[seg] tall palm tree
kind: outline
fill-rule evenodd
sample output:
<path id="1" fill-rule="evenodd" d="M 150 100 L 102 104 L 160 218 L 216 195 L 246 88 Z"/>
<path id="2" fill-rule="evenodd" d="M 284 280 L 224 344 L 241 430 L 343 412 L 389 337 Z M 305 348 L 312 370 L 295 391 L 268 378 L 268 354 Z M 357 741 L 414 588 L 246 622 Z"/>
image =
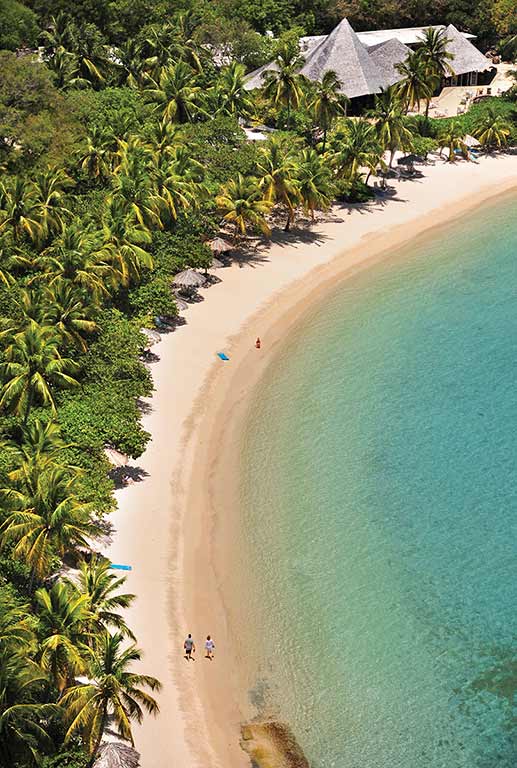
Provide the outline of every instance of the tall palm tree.
<path id="1" fill-rule="evenodd" d="M 81 735 L 90 754 L 94 760 L 99 748 L 105 728 L 109 720 L 116 726 L 120 737 L 133 743 L 131 721 L 142 722 L 145 709 L 150 714 L 157 714 L 159 710 L 158 704 L 152 696 L 143 689 L 148 688 L 152 691 L 159 691 L 161 686 L 156 678 L 130 671 L 135 662 L 140 661 L 141 653 L 134 644 L 123 650 L 123 636 L 119 633 L 112 635 L 106 633 L 100 639 L 97 647 L 91 651 L 89 661 L 89 684 L 70 686 L 65 692 L 60 702 L 65 710 L 69 725 L 65 740 L 67 741 L 77 734 Z"/>
<path id="2" fill-rule="evenodd" d="M 323 142 L 322 151 L 325 152 L 327 137 L 327 133 L 336 117 L 345 113 L 346 109 L 347 98 L 341 93 L 342 84 L 337 75 L 334 71 L 329 70 L 325 72 L 321 81 L 315 84 L 315 91 L 314 98 L 310 106 L 314 113 L 315 119 L 318 125 L 323 131 Z"/>
<path id="3" fill-rule="evenodd" d="M 81 77 L 80 72 L 78 59 L 76 54 L 66 50 L 63 46 L 58 46 L 53 54 L 46 58 L 46 65 L 53 71 L 55 85 L 61 90 L 90 88 L 91 83 L 85 78 Z"/>
<path id="4" fill-rule="evenodd" d="M 347 127 L 347 133 L 342 143 L 340 143 L 336 152 L 331 158 L 338 177 L 353 181 L 358 177 L 362 168 L 367 168 L 369 173 L 373 173 L 381 161 L 383 150 L 378 140 L 375 126 L 363 119 L 350 121 Z"/>
<path id="5" fill-rule="evenodd" d="M 193 122 L 199 117 L 208 115 L 203 105 L 204 98 L 201 86 L 197 84 L 195 72 L 184 61 L 180 61 L 175 64 L 162 68 L 157 79 L 150 79 L 149 84 L 143 91 L 150 101 L 156 103 L 156 109 L 161 111 L 163 118 L 173 123 L 188 123 Z"/>
<path id="6" fill-rule="evenodd" d="M 115 49 L 115 54 L 119 71 L 119 78 L 120 85 L 125 85 L 131 88 L 136 89 L 140 88 L 144 81 L 146 72 L 144 54 L 144 45 L 140 40 L 128 39 Z"/>
<path id="7" fill-rule="evenodd" d="M 196 207 L 197 199 L 196 193 L 201 191 L 200 185 L 188 180 L 177 170 L 178 164 L 172 158 L 172 152 L 156 155 L 150 171 L 156 194 L 155 200 L 158 207 L 160 219 L 164 224 L 169 224 L 176 220 L 179 210 L 185 210 Z"/>
<path id="8" fill-rule="evenodd" d="M 88 605 L 91 616 L 90 621 L 90 631 L 94 636 L 96 632 L 114 627 L 124 636 L 134 637 L 119 612 L 128 608 L 135 599 L 135 595 L 128 593 L 119 592 L 125 583 L 125 578 L 117 577 L 111 569 L 109 561 L 95 554 L 89 562 L 82 561 L 77 580 L 71 583 L 79 593 L 88 597 Z"/>
<path id="9" fill-rule="evenodd" d="M 406 112 L 416 107 L 419 112 L 421 100 L 430 101 L 434 89 L 433 84 L 433 78 L 429 78 L 429 69 L 428 62 L 423 56 L 421 51 L 412 52 L 407 56 L 406 60 L 398 64 L 396 68 L 402 77 L 401 81 L 397 85 L 398 94 L 405 105 Z"/>
<path id="10" fill-rule="evenodd" d="M 23 426 L 19 435 L 18 439 L 6 438 L 0 442 L 0 448 L 8 453 L 15 460 L 16 468 L 8 473 L 9 480 L 13 482 L 19 482 L 32 475 L 34 468 L 41 471 L 50 465 L 60 464 L 60 458 L 64 449 L 72 446 L 61 437 L 61 429 L 56 420 L 45 421 L 40 418 L 35 418 Z"/>
<path id="11" fill-rule="evenodd" d="M 152 183 L 148 167 L 142 163 L 142 158 L 135 154 L 129 154 L 124 157 L 119 167 L 119 171 L 112 177 L 112 191 L 107 200 L 108 206 L 111 201 L 117 200 L 126 211 L 133 216 L 140 228 L 151 228 L 162 229 L 163 225 L 160 216 L 159 204 Z"/>
<path id="12" fill-rule="evenodd" d="M 63 279 L 91 295 L 94 301 L 98 300 L 101 296 L 107 296 L 112 288 L 117 285 L 117 274 L 111 265 L 104 259 L 104 255 L 101 250 L 102 242 L 98 232 L 90 230 L 82 225 L 81 220 L 75 220 L 65 227 L 63 231 L 42 253 L 36 262 L 42 271 L 42 277 L 38 276 L 32 281 L 40 284 L 42 280 L 51 285 L 56 281 Z"/>
<path id="13" fill-rule="evenodd" d="M 219 75 L 218 79 L 213 88 L 213 92 L 216 111 L 220 114 L 236 117 L 248 117 L 254 112 L 254 105 L 253 100 L 245 88 L 245 82 L 246 68 L 240 63 L 236 61 L 232 61 L 229 65 L 222 68 Z"/>
<path id="14" fill-rule="evenodd" d="M 291 107 L 298 108 L 300 104 L 303 92 L 304 77 L 299 72 L 304 62 L 303 58 L 292 46 L 284 45 L 280 50 L 275 60 L 276 69 L 267 71 L 263 76 L 265 97 L 271 100 L 276 108 L 280 105 L 287 107 L 287 127 L 289 130 L 290 124 Z"/>
<path id="15" fill-rule="evenodd" d="M 50 406 L 54 414 L 56 410 L 54 395 L 55 389 L 78 386 L 78 381 L 73 377 L 79 370 L 78 364 L 70 358 L 62 356 L 59 350 L 60 340 L 53 328 L 41 327 L 31 319 L 25 329 L 15 334 L 4 352 L 4 361 L 0 366 L 0 378 L 3 383 L 0 393 L 0 409 L 7 408 L 22 416 L 26 422 L 33 404 L 38 403 Z"/>
<path id="16" fill-rule="evenodd" d="M 292 150 L 284 140 L 273 136 L 266 146 L 260 148 L 256 171 L 258 176 L 258 184 L 263 193 L 265 200 L 273 205 L 280 205 L 287 211 L 287 219 L 284 230 L 288 231 L 293 220 L 296 208 L 301 201 L 297 178 L 297 166 L 295 157 Z"/>
<path id="17" fill-rule="evenodd" d="M 412 148 L 412 133 L 406 122 L 397 88 L 393 86 L 386 89 L 381 90 L 380 94 L 375 96 L 375 105 L 371 115 L 377 134 L 378 140 L 382 148 L 390 153 L 389 167 L 391 168 L 396 150 L 406 151 Z"/>
<path id="18" fill-rule="evenodd" d="M 510 123 L 490 105 L 485 114 L 481 115 L 477 121 L 473 131 L 474 137 L 478 139 L 480 145 L 490 150 L 499 149 L 507 145 L 511 130 Z"/>
<path id="19" fill-rule="evenodd" d="M 38 665 L 18 652 L 3 647 L 0 651 L 0 766 L 13 766 L 22 765 L 28 768 L 37 768 L 41 763 L 42 755 L 52 752 L 54 745 L 48 733 L 48 719 L 59 713 L 59 708 L 54 704 L 41 703 L 42 694 L 48 686 L 48 678 Z"/>
<path id="20" fill-rule="evenodd" d="M 0 494 L 7 508 L 7 513 L 0 530 L 1 545 L 12 544 L 14 556 L 24 560 L 30 567 L 35 578 L 42 579 L 48 576 L 52 568 L 54 557 L 64 558 L 68 553 L 75 552 L 79 547 L 87 550 L 91 549 L 90 540 L 99 537 L 102 531 L 98 524 L 91 520 L 95 509 L 93 503 L 82 502 L 78 496 L 77 476 L 64 467 L 47 465 L 44 469 L 37 467 L 20 482 L 1 490 Z"/>
<path id="21" fill-rule="evenodd" d="M 71 185 L 71 180 L 62 170 L 50 168 L 37 174 L 33 182 L 35 197 L 35 212 L 40 224 L 40 233 L 44 237 L 63 231 L 65 221 L 71 214 L 65 203 L 65 189 Z"/>
<path id="22" fill-rule="evenodd" d="M 105 131 L 93 126 L 90 130 L 86 140 L 86 147 L 81 153 L 78 159 L 82 170 L 87 176 L 97 182 L 102 182 L 110 177 L 112 169 L 114 137 L 110 132 Z"/>
<path id="23" fill-rule="evenodd" d="M 431 94 L 426 97 L 426 119 L 428 116 L 429 108 L 432 92 L 439 86 L 442 79 L 454 74 L 452 67 L 450 63 L 455 57 L 446 48 L 451 41 L 446 37 L 445 29 L 429 28 L 424 31 L 424 37 L 422 41 L 419 53 L 425 64 Z"/>
<path id="24" fill-rule="evenodd" d="M 85 301 L 84 296 L 76 286 L 61 278 L 55 280 L 43 291 L 43 299 L 45 303 L 45 309 L 43 319 L 44 324 L 53 325 L 64 346 L 76 347 L 83 352 L 87 351 L 87 344 L 84 337 L 90 335 L 99 329 L 93 318 L 99 309 L 94 303 Z"/>
<path id="25" fill-rule="evenodd" d="M 456 151 L 459 150 L 468 161 L 468 148 L 465 142 L 465 131 L 459 121 L 452 121 L 442 126 L 438 135 L 438 139 L 442 148 L 445 147 L 449 150 L 448 158 L 448 162 L 455 162 L 456 158 Z"/>
<path id="26" fill-rule="evenodd" d="M 150 245 L 152 238 L 149 230 L 146 226 L 136 222 L 132 213 L 128 211 L 124 201 L 119 197 L 114 196 L 107 201 L 103 219 L 104 245 L 102 251 L 105 259 L 115 270 L 120 284 L 126 286 L 133 282 L 138 282 L 143 269 L 152 269 L 153 265 L 152 255 L 143 246 Z"/>
<path id="27" fill-rule="evenodd" d="M 87 596 L 74 593 L 66 583 L 57 580 L 50 589 L 40 588 L 35 593 L 35 601 L 39 623 L 38 632 L 40 642 L 37 658 L 42 669 L 50 675 L 60 694 L 68 687 L 73 685 L 76 675 L 86 672 L 88 651 L 86 628 L 90 619 Z"/>
<path id="28" fill-rule="evenodd" d="M 235 229 L 236 237 L 246 236 L 249 228 L 260 231 L 269 237 L 271 230 L 265 218 L 272 208 L 272 202 L 264 199 L 263 194 L 255 179 L 245 177 L 238 173 L 237 179 L 232 179 L 225 185 L 216 199 L 216 204 L 225 221 L 233 225 Z"/>
<path id="29" fill-rule="evenodd" d="M 314 149 L 306 149 L 301 152 L 298 171 L 298 182 L 300 195 L 304 209 L 311 215 L 312 221 L 316 210 L 325 210 L 330 207 L 334 193 L 334 188 L 331 170 L 327 162 Z"/>
<path id="30" fill-rule="evenodd" d="M 0 181 L 0 233 L 10 228 L 16 243 L 20 243 L 25 237 L 34 243 L 39 240 L 42 228 L 38 213 L 34 186 L 18 175 L 6 182 Z"/>

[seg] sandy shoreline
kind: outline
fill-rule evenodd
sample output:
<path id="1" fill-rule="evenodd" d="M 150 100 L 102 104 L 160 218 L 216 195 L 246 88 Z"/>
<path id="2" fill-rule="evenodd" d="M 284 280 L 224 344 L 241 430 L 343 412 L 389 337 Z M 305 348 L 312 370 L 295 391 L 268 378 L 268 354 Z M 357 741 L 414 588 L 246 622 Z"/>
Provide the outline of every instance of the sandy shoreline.
<path id="1" fill-rule="evenodd" d="M 144 455 L 134 464 L 147 474 L 144 480 L 116 493 L 119 508 L 112 518 L 117 533 L 107 553 L 113 561 L 132 564 L 127 587 L 139 596 L 128 617 L 144 653 L 143 671 L 158 676 L 165 686 L 160 696 L 161 716 L 134 730 L 143 768 L 167 768 L 171 765 L 227 767 L 250 765 L 238 744 L 239 722 L 248 714 L 242 682 L 243 659 L 236 658 L 230 631 L 235 632 L 235 608 L 223 587 L 225 559 L 232 547 L 232 509 L 236 508 L 234 472 L 242 426 L 253 389 L 278 350 L 289 329 L 340 280 L 391 252 L 398 246 L 480 204 L 484 200 L 517 186 L 517 156 L 511 155 L 451 166 L 440 163 L 424 168 L 426 179 L 396 183 L 397 194 L 382 204 L 335 209 L 333 215 L 296 241 L 286 238 L 262 252 L 259 262 L 218 271 L 223 281 L 202 293 L 206 300 L 191 306 L 185 314 L 187 325 L 164 337 L 153 349 L 161 360 L 151 366 L 156 390 L 142 421 L 153 437 Z M 183 637 L 190 630 L 198 643 L 197 662 L 187 664 L 180 655 Z M 218 646 L 214 663 L 203 659 L 202 640 L 210 631 Z M 215 357 L 216 351 L 227 351 L 232 360 L 224 364 Z M 257 333 L 265 341 L 260 353 L 252 346 Z"/>

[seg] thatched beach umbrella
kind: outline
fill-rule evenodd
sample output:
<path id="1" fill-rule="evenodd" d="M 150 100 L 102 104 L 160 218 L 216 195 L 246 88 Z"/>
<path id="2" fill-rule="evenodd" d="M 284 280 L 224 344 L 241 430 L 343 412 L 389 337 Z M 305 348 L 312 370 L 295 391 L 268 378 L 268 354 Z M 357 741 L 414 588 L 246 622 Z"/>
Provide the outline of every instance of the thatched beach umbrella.
<path id="1" fill-rule="evenodd" d="M 94 768 L 137 768 L 140 766 L 139 753 L 134 749 L 128 745 L 118 742 L 105 742 L 100 746 L 97 758 L 93 764 Z"/>
<path id="2" fill-rule="evenodd" d="M 475 147 L 479 147 L 479 140 L 475 138 L 471 135 L 466 135 L 463 140 L 463 142 L 467 147 L 471 148 Z"/>
<path id="3" fill-rule="evenodd" d="M 410 154 L 397 160 L 397 165 L 407 165 L 411 166 L 415 163 L 420 163 L 425 161 L 420 155 Z"/>
<path id="4" fill-rule="evenodd" d="M 148 349 L 152 346 L 160 341 L 161 337 L 158 331 L 154 329 L 143 328 L 141 331 L 147 338 L 146 349 Z"/>
<path id="5" fill-rule="evenodd" d="M 225 265 L 220 260 L 215 257 L 213 257 L 210 267 L 210 268 L 215 269 L 219 269 L 224 267 Z"/>
<path id="6" fill-rule="evenodd" d="M 128 456 L 118 451 L 111 446 L 105 444 L 104 448 L 104 452 L 111 464 L 117 467 L 127 466 L 129 460 Z"/>
<path id="7" fill-rule="evenodd" d="M 233 246 L 227 241 L 220 237 L 217 237 L 208 243 L 210 250 L 214 253 L 221 254 L 233 250 Z"/>
<path id="8" fill-rule="evenodd" d="M 206 282 L 206 278 L 195 270 L 191 269 L 187 269 L 177 274 L 173 281 L 173 285 L 179 288 L 188 288 L 192 289 L 204 286 Z"/>

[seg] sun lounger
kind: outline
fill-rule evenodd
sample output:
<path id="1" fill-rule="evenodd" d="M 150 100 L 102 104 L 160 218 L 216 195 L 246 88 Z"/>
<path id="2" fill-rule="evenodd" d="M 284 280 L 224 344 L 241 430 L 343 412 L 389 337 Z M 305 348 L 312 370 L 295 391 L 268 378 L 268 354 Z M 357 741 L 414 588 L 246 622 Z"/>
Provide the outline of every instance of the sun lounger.
<path id="1" fill-rule="evenodd" d="M 109 565 L 110 569 L 116 569 L 130 571 L 132 570 L 132 566 L 119 564 L 113 564 L 113 563 Z"/>
<path id="2" fill-rule="evenodd" d="M 217 355 L 220 359 L 224 361 L 228 361 L 230 359 L 226 354 L 222 352 L 218 352 Z"/>

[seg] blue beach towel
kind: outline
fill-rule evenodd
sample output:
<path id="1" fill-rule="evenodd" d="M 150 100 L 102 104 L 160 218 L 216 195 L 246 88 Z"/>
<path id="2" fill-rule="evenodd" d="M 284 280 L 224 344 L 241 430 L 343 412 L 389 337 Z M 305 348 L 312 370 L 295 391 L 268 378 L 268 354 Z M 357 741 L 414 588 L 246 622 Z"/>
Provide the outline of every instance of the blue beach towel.
<path id="1" fill-rule="evenodd" d="M 230 359 L 225 353 L 219 352 L 217 354 L 220 359 L 226 361 L 227 361 Z"/>
<path id="2" fill-rule="evenodd" d="M 113 563 L 109 565 L 111 569 L 118 569 L 122 570 L 131 571 L 133 567 L 128 565 L 114 564 Z"/>

